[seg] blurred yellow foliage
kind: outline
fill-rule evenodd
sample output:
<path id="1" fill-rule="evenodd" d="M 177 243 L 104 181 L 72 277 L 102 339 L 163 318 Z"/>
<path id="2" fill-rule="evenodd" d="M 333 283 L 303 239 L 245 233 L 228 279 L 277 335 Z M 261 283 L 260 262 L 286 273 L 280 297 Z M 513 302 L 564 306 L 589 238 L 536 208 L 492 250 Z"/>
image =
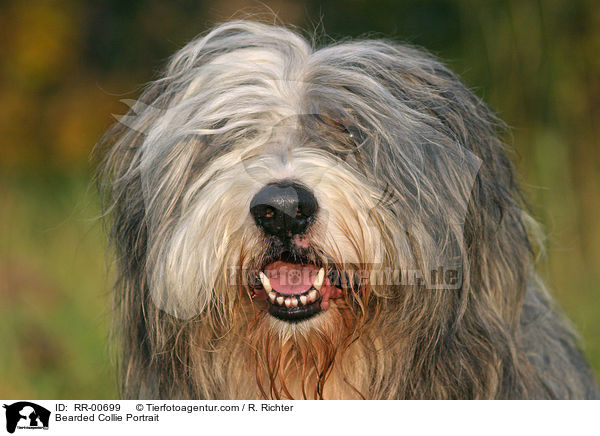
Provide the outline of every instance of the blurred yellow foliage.
<path id="1" fill-rule="evenodd" d="M 73 70 L 74 63 L 77 59 L 79 48 L 77 18 L 73 5 L 65 2 L 40 1 L 12 1 L 9 7 L 7 20 L 8 28 L 3 31 L 8 34 L 6 51 L 6 56 L 3 63 L 5 78 L 12 86 L 18 86 L 25 92 L 35 92 L 45 85 L 62 81 L 64 76 Z"/>

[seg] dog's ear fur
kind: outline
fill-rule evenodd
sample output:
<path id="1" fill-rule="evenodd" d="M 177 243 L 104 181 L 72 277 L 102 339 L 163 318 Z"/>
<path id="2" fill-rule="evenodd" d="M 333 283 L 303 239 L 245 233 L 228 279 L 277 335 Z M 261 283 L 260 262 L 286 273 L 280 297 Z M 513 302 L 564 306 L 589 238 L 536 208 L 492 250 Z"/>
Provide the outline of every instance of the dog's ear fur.
<path id="1" fill-rule="evenodd" d="M 138 113 L 139 107 L 133 106 L 127 114 L 128 124 L 116 123 L 104 136 L 96 147 L 96 156 L 102 158 L 97 177 L 103 209 L 110 227 L 108 232 L 116 253 L 116 277 L 114 299 L 113 337 L 120 355 L 118 360 L 123 398 L 136 398 L 142 395 L 141 389 L 145 389 L 144 396 L 151 398 L 156 396 L 147 394 L 156 387 L 142 387 L 142 380 L 160 380 L 150 376 L 153 372 L 155 349 L 152 337 L 152 316 L 154 309 L 149 297 L 146 272 L 148 233 L 146 208 L 140 171 L 140 161 L 147 128 L 158 118 L 161 112 L 148 110 Z M 151 102 L 161 98 L 161 89 L 150 87 L 144 95 Z"/>

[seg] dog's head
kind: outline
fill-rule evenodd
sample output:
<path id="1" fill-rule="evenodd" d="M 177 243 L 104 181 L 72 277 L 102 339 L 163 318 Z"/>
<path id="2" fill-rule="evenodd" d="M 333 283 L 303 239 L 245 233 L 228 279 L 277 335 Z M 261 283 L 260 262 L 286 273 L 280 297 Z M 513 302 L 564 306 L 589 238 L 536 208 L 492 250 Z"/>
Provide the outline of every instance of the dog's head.
<path id="1" fill-rule="evenodd" d="M 291 30 L 246 22 L 230 22 L 185 46 L 170 62 L 164 76 L 151 84 L 107 138 L 111 148 L 104 168 L 115 219 L 113 229 L 128 300 L 149 306 L 180 320 L 200 319 L 220 332 L 215 337 L 248 325 L 251 333 L 310 342 L 326 336 L 329 345 L 352 341 L 352 335 L 368 324 L 374 322 L 381 333 L 390 327 L 418 330 L 435 324 L 451 330 L 466 311 L 473 282 L 501 317 L 511 318 L 510 307 L 521 297 L 528 249 L 512 168 L 496 135 L 499 124 L 487 108 L 445 67 L 419 50 L 381 41 L 348 42 L 316 50 Z M 500 280 L 506 291 L 499 295 Z"/>

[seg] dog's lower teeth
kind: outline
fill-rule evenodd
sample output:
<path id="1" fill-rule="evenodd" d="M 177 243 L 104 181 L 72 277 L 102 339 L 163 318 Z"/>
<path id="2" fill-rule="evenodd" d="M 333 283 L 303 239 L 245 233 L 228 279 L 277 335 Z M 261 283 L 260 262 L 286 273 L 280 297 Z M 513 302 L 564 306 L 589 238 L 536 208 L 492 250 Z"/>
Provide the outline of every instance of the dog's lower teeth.
<path id="1" fill-rule="evenodd" d="M 289 308 L 295 308 L 301 306 L 305 306 L 316 301 L 319 297 L 319 293 L 314 288 L 309 291 L 301 295 L 295 296 L 288 296 L 282 295 L 273 291 L 269 292 L 267 296 L 270 302 L 275 305 L 282 306 Z"/>

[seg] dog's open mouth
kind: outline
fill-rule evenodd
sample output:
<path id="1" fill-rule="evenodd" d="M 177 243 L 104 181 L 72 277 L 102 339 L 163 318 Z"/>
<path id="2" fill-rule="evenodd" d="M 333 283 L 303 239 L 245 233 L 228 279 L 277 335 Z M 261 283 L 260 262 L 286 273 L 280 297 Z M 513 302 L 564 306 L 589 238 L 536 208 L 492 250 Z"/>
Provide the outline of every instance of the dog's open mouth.
<path id="1" fill-rule="evenodd" d="M 298 322 L 308 319 L 329 308 L 331 299 L 338 298 L 343 295 L 342 289 L 334 285 L 326 273 L 325 267 L 310 263 L 295 263 L 282 260 L 278 260 L 267 264 L 258 274 L 260 285 L 253 290 L 255 298 L 264 299 L 268 302 L 270 314 L 279 319 L 290 322 Z"/>

